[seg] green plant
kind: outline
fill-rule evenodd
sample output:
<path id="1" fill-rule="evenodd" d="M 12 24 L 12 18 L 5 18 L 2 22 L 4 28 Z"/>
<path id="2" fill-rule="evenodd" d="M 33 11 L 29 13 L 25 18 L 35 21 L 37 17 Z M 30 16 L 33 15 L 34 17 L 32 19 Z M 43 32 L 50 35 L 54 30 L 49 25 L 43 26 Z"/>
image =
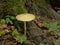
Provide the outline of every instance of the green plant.
<path id="1" fill-rule="evenodd" d="M 17 41 L 18 39 L 18 42 L 22 43 L 27 39 L 25 35 L 20 35 L 18 31 L 16 30 L 18 29 L 16 29 L 12 31 L 12 36 L 16 38 Z"/>
<path id="2" fill-rule="evenodd" d="M 0 24 L 5 24 L 5 22 L 6 24 L 5 19 L 1 19 L 0 22 Z"/>
<path id="3" fill-rule="evenodd" d="M 7 15 L 6 18 L 9 18 L 13 20 L 15 19 L 15 16 Z"/>
<path id="4" fill-rule="evenodd" d="M 49 28 L 48 32 L 52 32 L 57 30 L 57 22 L 52 22 L 49 24 Z"/>
<path id="5" fill-rule="evenodd" d="M 1 19 L 0 24 L 10 24 L 8 23 L 13 24 L 13 21 L 11 20 L 15 20 L 15 17 L 13 16 L 8 16 L 10 15 L 7 16 L 3 19 Z"/>
<path id="6" fill-rule="evenodd" d="M 2 31 L 0 31 L 0 36 L 2 36 Z"/>
<path id="7" fill-rule="evenodd" d="M 49 27 L 49 24 L 45 22 L 43 22 L 43 24 L 45 27 Z"/>
<path id="8" fill-rule="evenodd" d="M 25 35 L 19 35 L 21 36 L 17 36 L 18 42 L 22 43 L 27 39 Z"/>
<path id="9" fill-rule="evenodd" d="M 56 40 L 58 41 L 54 42 L 54 45 L 60 45 L 60 40 Z"/>
<path id="10" fill-rule="evenodd" d="M 13 24 L 13 20 L 15 20 L 15 16 L 7 15 L 5 19 L 6 23 L 9 24 L 7 23 Z"/>
<path id="11" fill-rule="evenodd" d="M 9 23 L 12 24 L 14 23 L 8 18 L 5 19 L 7 25 Z"/>
<path id="12" fill-rule="evenodd" d="M 58 34 L 57 35 L 60 37 L 60 31 L 56 33 Z"/>
<path id="13" fill-rule="evenodd" d="M 17 29 L 16 29 L 12 31 L 12 36 L 16 36 L 20 34 L 18 33 Z"/>
<path id="14" fill-rule="evenodd" d="M 15 16 L 7 15 L 5 19 L 7 24 L 9 23 L 12 24 L 19 30 L 21 29 L 19 25 L 20 22 L 16 21 L 16 20 Z"/>
<path id="15" fill-rule="evenodd" d="M 52 32 L 56 31 L 58 26 L 57 27 L 57 22 L 50 22 L 49 24 L 45 22 L 43 22 L 44 27 L 48 28 L 48 32 Z"/>

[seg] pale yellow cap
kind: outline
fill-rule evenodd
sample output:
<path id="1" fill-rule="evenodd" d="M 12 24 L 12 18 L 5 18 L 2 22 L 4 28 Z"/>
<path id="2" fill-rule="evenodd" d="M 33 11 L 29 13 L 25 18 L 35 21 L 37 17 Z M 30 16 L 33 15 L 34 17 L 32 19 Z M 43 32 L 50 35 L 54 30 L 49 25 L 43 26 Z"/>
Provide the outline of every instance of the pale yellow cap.
<path id="1" fill-rule="evenodd" d="M 16 16 L 16 19 L 20 21 L 31 21 L 35 19 L 35 16 L 32 14 L 24 13 L 26 14 L 20 14 Z"/>

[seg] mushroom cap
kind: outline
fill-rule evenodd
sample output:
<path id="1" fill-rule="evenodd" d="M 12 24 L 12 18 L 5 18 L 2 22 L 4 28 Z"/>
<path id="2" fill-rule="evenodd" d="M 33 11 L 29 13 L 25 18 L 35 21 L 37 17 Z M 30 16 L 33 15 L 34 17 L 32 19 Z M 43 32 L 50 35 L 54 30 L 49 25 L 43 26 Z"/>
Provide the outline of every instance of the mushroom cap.
<path id="1" fill-rule="evenodd" d="M 28 13 L 24 14 L 20 14 L 16 16 L 16 19 L 20 21 L 31 21 L 35 19 L 35 16 L 33 14 L 29 14 Z"/>

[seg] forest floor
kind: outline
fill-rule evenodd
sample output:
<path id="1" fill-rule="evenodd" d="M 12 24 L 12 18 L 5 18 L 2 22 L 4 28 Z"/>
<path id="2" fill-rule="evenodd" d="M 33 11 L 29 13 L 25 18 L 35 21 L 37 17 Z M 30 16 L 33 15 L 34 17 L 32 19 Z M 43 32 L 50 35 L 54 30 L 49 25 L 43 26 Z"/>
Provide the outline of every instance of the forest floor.
<path id="1" fill-rule="evenodd" d="M 3 32 L 2 36 L 0 36 L 0 45 L 34 45 L 36 44 L 30 41 L 31 40 L 27 40 L 22 44 L 21 44 L 14 39 L 16 38 L 13 38 L 13 35 L 12 37 L 10 33 L 12 32 L 12 29 L 14 29 L 14 26 L 9 26 L 6 24 L 1 25 L 0 23 L 0 29 L 4 31 Z M 44 33 L 46 39 L 45 42 L 48 41 L 46 42 L 51 44 L 49 45 L 54 45 L 54 41 L 60 39 L 60 37 L 55 34 L 58 32 L 55 32 L 50 34 L 46 31 Z M 49 23 L 55 21 L 54 19 L 50 20 L 52 19 L 48 19 L 44 17 L 41 17 L 40 21 L 41 20 L 39 23 L 36 19 L 35 21 L 40 28 L 43 29 L 48 29 L 48 27 L 44 27 L 42 26 L 43 22 L 45 22 Z M 60 24 L 58 24 L 58 30 L 60 30 Z M 28 36 L 27 38 L 29 38 Z M 9 31 L 9 29 L 10 29 L 10 30 Z M 52 37 L 51 35 L 52 34 Z M 47 35 L 47 36 L 46 37 L 46 35 Z M 52 40 L 53 40 L 53 41 L 52 42 Z"/>

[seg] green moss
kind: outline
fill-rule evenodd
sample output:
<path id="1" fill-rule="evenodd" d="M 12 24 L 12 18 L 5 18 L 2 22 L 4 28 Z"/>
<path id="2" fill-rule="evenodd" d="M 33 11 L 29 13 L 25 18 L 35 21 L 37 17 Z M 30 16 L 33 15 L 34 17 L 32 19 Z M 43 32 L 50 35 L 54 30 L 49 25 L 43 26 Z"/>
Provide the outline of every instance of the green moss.
<path id="1" fill-rule="evenodd" d="M 2 8 L 4 10 L 3 13 L 4 13 L 4 15 L 16 15 L 21 13 L 26 13 L 28 11 L 25 9 L 25 7 L 24 7 L 24 0 L 5 0 L 5 2 L 4 1 L 1 1 L 1 4 L 0 5 L 2 5 L 3 8 Z M 0 7 L 1 8 L 1 6 Z M 3 4 L 3 5 L 2 4 Z"/>

